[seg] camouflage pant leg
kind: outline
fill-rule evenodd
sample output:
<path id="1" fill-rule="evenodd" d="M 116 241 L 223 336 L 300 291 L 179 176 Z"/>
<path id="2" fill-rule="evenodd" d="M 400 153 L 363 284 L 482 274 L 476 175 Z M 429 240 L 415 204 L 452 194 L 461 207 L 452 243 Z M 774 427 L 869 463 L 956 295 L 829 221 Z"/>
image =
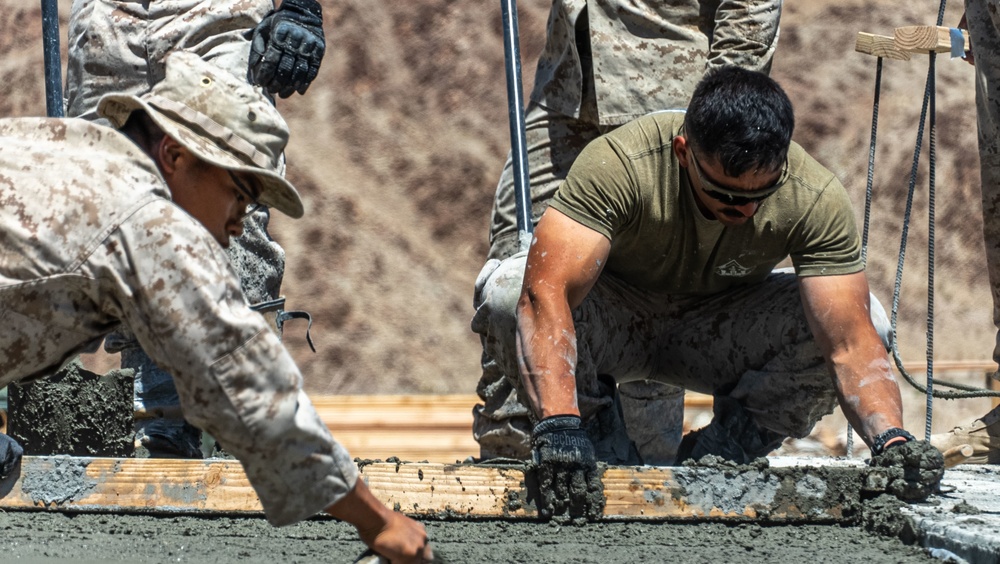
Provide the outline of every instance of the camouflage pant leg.
<path id="1" fill-rule="evenodd" d="M 635 445 L 645 465 L 670 466 L 674 464 L 683 433 L 684 425 L 684 389 L 650 380 L 619 383 L 619 397 L 628 435 Z"/>
<path id="2" fill-rule="evenodd" d="M 533 222 L 537 222 L 573 162 L 588 142 L 600 134 L 596 127 L 552 112 L 531 102 L 527 108 L 525 121 L 529 182 L 531 189 Z M 473 409 L 474 438 L 481 444 L 481 458 L 501 457 L 524 459 L 530 457 L 530 437 L 531 423 L 528 407 L 518 397 L 517 391 L 505 373 L 516 377 L 516 362 L 512 365 L 514 372 L 505 371 L 487 351 L 486 340 L 481 361 L 483 372 L 476 391 L 483 402 Z M 518 252 L 513 162 L 509 153 L 499 181 L 492 210 L 489 259 L 506 259 Z M 481 300 L 481 282 L 474 291 L 474 306 L 478 310 Z M 496 265 L 488 262 L 480 276 L 482 283 Z M 513 339 L 514 324 L 511 318 L 509 338 Z M 520 284 L 519 278 L 516 284 L 519 292 Z"/>
<path id="3" fill-rule="evenodd" d="M 805 437 L 821 417 L 831 412 L 836 404 L 836 394 L 821 352 L 811 332 L 801 302 L 797 277 L 791 272 L 776 271 L 764 283 L 736 289 L 707 298 L 670 300 L 658 299 L 663 303 L 650 319 L 641 314 L 618 324 L 617 337 L 648 344 L 630 352 L 639 359 L 625 357 L 618 360 L 625 367 L 651 365 L 648 373 L 631 368 L 632 374 L 619 372 L 615 374 L 619 381 L 631 379 L 653 379 L 703 393 L 735 399 L 758 426 L 784 436 Z M 887 323 L 882 306 L 871 295 L 873 320 L 884 343 L 888 343 Z M 606 301 L 601 309 L 628 308 L 628 300 Z M 648 304 L 655 297 L 639 295 Z M 607 339 L 606 335 L 597 334 L 598 343 Z M 628 294 L 618 290 L 617 294 L 629 298 Z"/>
<path id="4" fill-rule="evenodd" d="M 532 208 L 532 221 L 536 224 L 561 183 L 565 178 L 573 162 L 588 143 L 605 132 L 606 128 L 558 114 L 531 102 L 525 114 L 525 135 Z M 518 251 L 514 178 L 512 157 L 509 153 L 499 181 L 491 214 L 490 240 L 491 244 L 489 258 L 505 259 Z"/>
<path id="5" fill-rule="evenodd" d="M 993 320 L 996 327 L 1000 330 L 1000 221 L 996 221 L 1000 214 L 1000 90 L 1000 15 L 1000 0 L 966 0 L 966 12 L 973 54 L 975 58 L 977 115 L 985 248 L 993 305 Z M 998 332 L 992 358 L 1000 362 L 1000 332 Z"/>
<path id="6" fill-rule="evenodd" d="M 519 253 L 504 261 L 490 261 L 477 280 L 477 294 L 480 298 L 471 328 L 481 335 L 484 351 L 484 376 L 492 376 L 494 388 L 484 389 L 482 381 L 478 390 L 486 403 L 475 408 L 474 437 L 480 442 L 482 457 L 487 458 L 497 456 L 525 459 L 530 456 L 530 429 L 536 421 L 529 409 L 519 377 L 516 346 L 516 306 L 520 292 L 527 254 Z M 585 426 L 593 442 L 599 459 L 612 464 L 637 464 L 641 462 L 627 434 L 619 411 L 613 379 L 606 375 L 587 370 L 587 381 L 581 381 L 578 368 L 577 400 Z M 582 363 L 590 366 L 587 349 L 577 351 Z"/>
<path id="7" fill-rule="evenodd" d="M 269 0 L 236 3 L 211 0 L 159 0 L 149 3 L 121 0 L 74 0 L 69 27 L 69 51 L 66 92 L 68 116 L 98 121 L 95 108 L 101 96 L 111 92 L 143 93 L 164 77 L 162 60 L 168 52 L 177 49 L 188 49 L 241 77 L 246 77 L 250 44 L 242 33 L 256 25 L 274 4 Z M 285 263 L 284 251 L 270 236 L 267 230 L 269 211 L 264 208 L 245 220 L 243 236 L 233 239 L 228 252 L 248 301 L 255 303 L 278 297 Z M 122 353 L 122 367 L 136 369 L 135 408 L 147 411 L 174 411 L 179 402 L 172 377 L 161 369 L 140 349 L 129 331 L 109 337 L 109 351 Z M 176 451 L 193 457 L 201 434 L 179 418 L 143 419 L 137 423 L 137 437 L 142 441 L 153 438 L 177 445 Z"/>
<path id="8" fill-rule="evenodd" d="M 247 75 L 249 42 L 242 34 L 256 25 L 273 6 L 272 0 L 253 0 L 246 2 L 208 0 L 158 0 L 151 2 L 128 0 L 74 0 L 69 24 L 66 92 L 68 116 L 97 121 L 96 108 L 100 97 L 111 92 L 143 93 L 164 77 L 163 59 L 168 52 L 178 49 L 190 50 L 243 78 Z"/>
<path id="9" fill-rule="evenodd" d="M 531 452 L 531 429 L 534 421 L 526 402 L 520 397 L 517 382 L 518 373 L 515 342 L 516 326 L 515 310 L 522 283 L 526 253 L 519 253 L 503 261 L 490 259 L 477 277 L 474 302 L 476 312 L 471 324 L 472 330 L 480 335 L 483 351 L 481 362 L 483 373 L 476 390 L 483 403 L 473 408 L 473 436 L 480 445 L 480 458 L 487 459 L 499 457 L 527 460 Z"/>

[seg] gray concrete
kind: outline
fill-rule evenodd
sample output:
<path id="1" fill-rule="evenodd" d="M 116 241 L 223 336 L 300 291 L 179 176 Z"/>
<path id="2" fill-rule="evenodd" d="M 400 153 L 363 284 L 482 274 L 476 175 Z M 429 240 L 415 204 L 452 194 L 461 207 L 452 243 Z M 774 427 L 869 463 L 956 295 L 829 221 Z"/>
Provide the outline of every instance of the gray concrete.
<path id="1" fill-rule="evenodd" d="M 960 465 L 946 471 L 940 494 L 933 496 L 924 503 L 910 504 L 902 509 L 903 514 L 912 521 L 913 531 L 917 535 L 916 543 L 941 560 L 974 564 L 1000 563 L 1000 466 L 986 465 Z M 770 459 L 772 467 L 810 465 L 862 466 L 866 459 L 774 457 Z"/>
<path id="2" fill-rule="evenodd" d="M 947 550 L 973 564 L 1000 562 L 1000 467 L 961 465 L 946 471 L 942 486 L 942 493 L 933 497 L 925 504 L 912 504 L 904 509 L 904 513 L 911 518 L 920 537 L 918 542 L 927 548 L 934 548 Z"/>

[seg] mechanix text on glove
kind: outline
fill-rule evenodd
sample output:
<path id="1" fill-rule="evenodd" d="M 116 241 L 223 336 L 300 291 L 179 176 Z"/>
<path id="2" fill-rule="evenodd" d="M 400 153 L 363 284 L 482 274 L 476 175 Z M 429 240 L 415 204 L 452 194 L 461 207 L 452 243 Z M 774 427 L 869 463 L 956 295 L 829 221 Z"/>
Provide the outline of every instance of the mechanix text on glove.
<path id="1" fill-rule="evenodd" d="M 286 98 L 295 92 L 303 94 L 317 75 L 325 50 L 325 38 L 322 26 L 322 8 L 316 0 L 283 0 L 279 8 L 271 12 L 252 30 L 248 74 L 248 80 L 253 84 L 262 86 L 270 93 Z"/>
<path id="2" fill-rule="evenodd" d="M 576 416 L 557 416 L 547 418 L 536 425 L 533 431 L 533 457 L 536 465 L 540 494 L 539 515 L 544 518 L 560 515 L 596 519 L 602 515 L 605 503 L 601 473 L 598 468 L 593 444 L 581 426 L 581 419 Z"/>

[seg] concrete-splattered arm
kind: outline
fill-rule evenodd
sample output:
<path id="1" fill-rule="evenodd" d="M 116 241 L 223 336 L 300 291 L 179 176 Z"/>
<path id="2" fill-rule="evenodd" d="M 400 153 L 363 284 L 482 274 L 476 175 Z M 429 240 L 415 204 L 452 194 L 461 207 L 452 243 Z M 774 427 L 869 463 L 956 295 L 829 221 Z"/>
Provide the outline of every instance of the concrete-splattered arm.
<path id="1" fill-rule="evenodd" d="M 539 421 L 532 432 L 533 456 L 537 469 L 540 495 L 539 512 L 542 517 L 563 514 L 596 518 L 604 512 L 603 488 L 593 445 L 582 425 L 577 400 L 575 376 L 577 357 L 575 329 L 571 311 L 581 302 L 597 280 L 610 250 L 610 242 L 603 236 L 550 207 L 543 215 L 535 232 L 535 238 L 529 251 L 521 297 L 518 304 L 517 339 L 519 368 L 530 403 Z"/>
<path id="2" fill-rule="evenodd" d="M 870 447 L 876 435 L 894 427 L 902 427 L 902 404 L 899 388 L 893 376 L 886 350 L 871 321 L 868 284 L 864 272 L 832 276 L 805 276 L 800 278 L 801 296 L 810 327 L 827 362 L 841 405 L 848 420 L 861 435 Z"/>

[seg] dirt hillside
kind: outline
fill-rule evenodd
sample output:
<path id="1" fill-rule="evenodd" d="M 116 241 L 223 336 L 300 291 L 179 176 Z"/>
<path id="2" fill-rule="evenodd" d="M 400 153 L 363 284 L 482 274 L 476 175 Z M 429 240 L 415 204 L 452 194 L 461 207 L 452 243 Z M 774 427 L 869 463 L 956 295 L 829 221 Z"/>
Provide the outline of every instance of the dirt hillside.
<path id="1" fill-rule="evenodd" d="M 317 354 L 304 347 L 303 325 L 289 324 L 285 336 L 304 372 L 310 391 L 320 393 L 471 393 L 478 376 L 479 342 L 469 329 L 472 284 L 485 253 L 490 200 L 509 145 L 499 7 L 496 3 L 461 0 L 423 0 L 391 3 L 344 0 L 324 2 L 328 52 L 319 77 L 305 96 L 278 102 L 294 136 L 288 150 L 288 173 L 305 197 L 308 216 L 296 222 L 276 216 L 272 232 L 289 254 L 284 288 L 289 308 L 311 311 Z M 854 199 L 862 219 L 876 59 L 852 51 L 857 30 L 890 34 L 893 26 L 934 22 L 938 3 L 905 1 L 813 0 L 786 3 L 773 74 L 789 92 L 799 118 L 795 138 L 843 179 Z M 938 57 L 935 356 L 940 359 L 989 359 L 993 337 L 982 247 L 972 68 L 961 61 Z M 928 57 L 915 56 L 911 62 L 885 61 L 869 260 L 873 289 L 889 306 L 897 264 L 903 212 Z M 0 0 L 0 116 L 44 115 L 40 12 L 37 0 Z M 927 271 L 927 161 L 925 148 L 914 202 L 900 310 L 899 334 L 905 359 L 924 359 Z M 530 88 L 536 59 L 543 43 L 549 0 L 521 0 L 519 15 L 526 88 Z M 61 2 L 63 57 L 69 1 Z M 959 21 L 958 4 L 948 10 L 945 25 Z"/>

